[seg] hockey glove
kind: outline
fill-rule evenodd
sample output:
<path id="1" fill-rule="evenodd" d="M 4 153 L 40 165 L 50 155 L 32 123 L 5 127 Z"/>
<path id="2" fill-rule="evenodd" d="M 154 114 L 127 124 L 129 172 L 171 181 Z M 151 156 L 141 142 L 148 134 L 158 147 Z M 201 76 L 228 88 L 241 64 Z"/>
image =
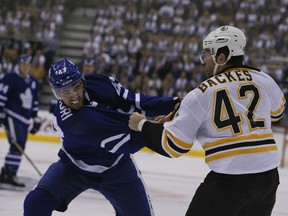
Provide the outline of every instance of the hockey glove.
<path id="1" fill-rule="evenodd" d="M 42 123 L 41 118 L 37 117 L 33 119 L 33 126 L 30 131 L 31 134 L 33 134 L 37 133 L 40 129 Z"/>

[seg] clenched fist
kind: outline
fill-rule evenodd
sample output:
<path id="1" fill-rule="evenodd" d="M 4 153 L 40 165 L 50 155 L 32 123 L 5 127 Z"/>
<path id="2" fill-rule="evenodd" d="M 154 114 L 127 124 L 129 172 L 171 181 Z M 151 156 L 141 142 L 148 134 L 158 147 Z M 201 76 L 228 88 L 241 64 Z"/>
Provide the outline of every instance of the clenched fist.
<path id="1" fill-rule="evenodd" d="M 139 122 L 143 119 L 147 119 L 146 118 L 145 116 L 140 114 L 136 112 L 135 112 L 131 114 L 129 121 L 129 125 L 130 129 L 137 131 L 139 131 L 138 126 Z"/>

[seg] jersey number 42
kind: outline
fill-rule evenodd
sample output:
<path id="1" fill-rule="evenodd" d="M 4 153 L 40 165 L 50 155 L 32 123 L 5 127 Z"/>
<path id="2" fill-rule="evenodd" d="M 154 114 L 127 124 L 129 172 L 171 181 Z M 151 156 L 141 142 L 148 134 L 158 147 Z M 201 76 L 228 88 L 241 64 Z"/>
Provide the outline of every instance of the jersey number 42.
<path id="1" fill-rule="evenodd" d="M 244 122 L 244 118 L 246 118 L 248 125 L 251 131 L 252 130 L 261 128 L 265 129 L 265 119 L 255 119 L 255 113 L 259 104 L 261 96 L 259 91 L 257 87 L 252 83 L 247 84 L 243 84 L 239 86 L 238 91 L 238 97 L 240 105 L 242 99 L 247 99 L 249 94 L 251 95 L 249 102 L 246 108 L 246 113 L 236 113 L 235 105 L 232 100 L 228 88 L 223 88 L 216 90 L 214 99 L 213 108 L 214 109 L 213 116 L 213 123 L 216 127 L 218 131 L 221 131 L 229 128 L 234 135 L 242 134 L 243 132 L 241 126 Z"/>

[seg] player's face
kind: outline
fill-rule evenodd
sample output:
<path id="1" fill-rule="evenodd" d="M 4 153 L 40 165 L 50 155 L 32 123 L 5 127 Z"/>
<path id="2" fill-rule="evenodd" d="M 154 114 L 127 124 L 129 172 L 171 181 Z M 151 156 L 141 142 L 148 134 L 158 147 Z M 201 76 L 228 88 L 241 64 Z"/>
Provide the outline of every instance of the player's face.
<path id="1" fill-rule="evenodd" d="M 215 64 L 213 60 L 211 54 L 211 52 L 208 48 L 206 51 L 205 49 L 201 55 L 200 59 L 202 63 L 204 66 L 204 72 L 207 77 L 211 77 L 213 74 L 213 72 Z"/>
<path id="2" fill-rule="evenodd" d="M 90 64 L 84 64 L 83 67 L 83 73 L 86 74 L 93 74 L 95 68 L 94 65 Z"/>
<path id="3" fill-rule="evenodd" d="M 26 77 L 30 74 L 31 68 L 32 67 L 30 63 L 28 62 L 21 62 L 19 65 L 19 70 L 21 75 L 25 77 Z"/>
<path id="4" fill-rule="evenodd" d="M 84 98 L 84 89 L 83 85 L 81 81 L 78 81 L 78 82 L 67 88 L 62 90 L 59 90 L 59 95 L 64 103 L 71 108 L 77 110 L 81 109 L 83 104 Z"/>

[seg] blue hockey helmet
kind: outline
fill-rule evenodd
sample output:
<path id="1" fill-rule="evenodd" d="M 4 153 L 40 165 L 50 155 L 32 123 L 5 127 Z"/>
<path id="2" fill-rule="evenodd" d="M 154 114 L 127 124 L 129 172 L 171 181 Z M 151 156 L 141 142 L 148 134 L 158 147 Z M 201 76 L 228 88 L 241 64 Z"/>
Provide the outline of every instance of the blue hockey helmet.
<path id="1" fill-rule="evenodd" d="M 22 62 L 29 63 L 31 64 L 32 62 L 32 57 L 30 55 L 26 54 L 21 54 L 23 55 L 20 55 L 18 59 L 18 63 L 24 63 Z"/>
<path id="2" fill-rule="evenodd" d="M 78 67 L 76 65 L 66 58 L 63 60 L 59 61 L 54 64 L 51 64 L 50 68 L 49 69 L 49 83 L 51 87 L 56 98 L 59 99 L 58 90 L 64 89 L 74 84 L 78 81 L 82 79 L 84 80 L 84 78 Z"/>
<path id="3" fill-rule="evenodd" d="M 86 57 L 83 61 L 83 64 L 88 65 L 95 65 L 96 63 L 95 59 L 90 57 Z"/>

